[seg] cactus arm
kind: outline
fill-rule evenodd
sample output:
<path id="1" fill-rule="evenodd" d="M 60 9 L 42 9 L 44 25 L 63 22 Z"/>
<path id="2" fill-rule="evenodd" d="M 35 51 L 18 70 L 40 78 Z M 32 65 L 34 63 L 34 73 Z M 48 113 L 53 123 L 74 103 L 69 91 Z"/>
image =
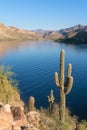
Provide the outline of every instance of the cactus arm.
<path id="1" fill-rule="evenodd" d="M 62 50 L 60 56 L 60 86 L 63 90 L 64 88 L 64 60 L 65 54 L 64 50 Z"/>
<path id="2" fill-rule="evenodd" d="M 35 103 L 35 99 L 32 95 L 29 99 L 28 104 L 28 110 L 31 111 L 35 110 L 35 105 L 34 107 Z"/>
<path id="3" fill-rule="evenodd" d="M 72 72 L 72 66 L 69 62 L 67 72 L 67 77 L 70 77 Z"/>
<path id="4" fill-rule="evenodd" d="M 50 94 L 48 97 L 49 107 L 49 114 L 52 114 L 53 110 L 53 104 L 55 99 L 53 93 L 53 89 L 52 91 L 51 89 Z"/>
<path id="5" fill-rule="evenodd" d="M 59 82 L 58 73 L 56 71 L 54 76 L 55 80 L 55 83 L 58 88 L 59 86 Z"/>
<path id="6" fill-rule="evenodd" d="M 72 76 L 68 78 L 67 86 L 65 88 L 65 94 L 69 94 L 72 88 L 73 84 L 73 77 Z"/>
<path id="7" fill-rule="evenodd" d="M 73 77 L 71 76 L 72 70 L 72 66 L 69 62 L 67 72 L 67 77 L 65 85 L 65 94 L 69 94 L 72 88 L 73 82 Z"/>

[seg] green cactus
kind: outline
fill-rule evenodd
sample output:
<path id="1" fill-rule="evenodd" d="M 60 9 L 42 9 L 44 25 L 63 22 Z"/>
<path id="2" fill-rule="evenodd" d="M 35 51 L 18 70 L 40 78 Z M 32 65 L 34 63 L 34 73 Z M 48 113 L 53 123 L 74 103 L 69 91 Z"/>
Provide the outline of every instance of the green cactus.
<path id="1" fill-rule="evenodd" d="M 67 75 L 66 81 L 64 84 L 64 65 L 65 53 L 63 49 L 60 54 L 60 77 L 59 79 L 58 74 L 59 73 L 55 72 L 55 83 L 58 88 L 59 86 L 59 114 L 61 122 L 64 122 L 65 120 L 65 110 L 66 98 L 66 94 L 69 94 L 72 88 L 73 82 L 73 77 L 71 75 L 72 69 L 72 65 L 70 64 L 68 64 Z"/>
<path id="2" fill-rule="evenodd" d="M 35 106 L 34 108 L 35 102 L 35 98 L 31 96 L 29 99 L 28 104 L 28 110 L 31 111 L 35 110 Z"/>
<path id="3" fill-rule="evenodd" d="M 53 89 L 52 91 L 51 89 L 50 94 L 48 97 L 49 107 L 49 113 L 50 115 L 53 111 L 53 104 L 55 99 L 53 93 Z"/>

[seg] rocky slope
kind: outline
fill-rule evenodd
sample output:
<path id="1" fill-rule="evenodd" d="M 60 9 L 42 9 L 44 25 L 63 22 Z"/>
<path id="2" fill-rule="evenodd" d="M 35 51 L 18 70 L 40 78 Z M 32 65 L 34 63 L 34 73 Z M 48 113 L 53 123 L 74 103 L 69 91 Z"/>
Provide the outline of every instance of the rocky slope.
<path id="1" fill-rule="evenodd" d="M 77 33 L 73 36 L 68 36 L 64 38 L 60 39 L 57 39 L 56 41 L 68 43 L 87 43 L 87 31 L 82 31 Z"/>
<path id="2" fill-rule="evenodd" d="M 39 35 L 44 39 L 49 40 L 53 40 L 59 38 L 63 38 L 64 37 L 63 34 L 57 31 L 49 30 L 44 30 L 38 29 L 33 31 L 35 32 Z"/>
<path id="3" fill-rule="evenodd" d="M 71 43 L 87 43 L 87 26 L 77 25 L 76 26 L 69 28 L 60 30 L 59 32 L 62 34 L 63 34 L 64 37 L 60 38 L 58 38 L 54 41 L 60 42 Z"/>
<path id="4" fill-rule="evenodd" d="M 20 107 L 18 106 L 14 107 L 16 106 L 12 106 L 8 104 L 3 104 L 1 101 L 0 104 L 0 130 L 39 130 L 40 124 L 40 116 L 39 112 L 33 111 L 29 112 L 26 114 L 25 114 L 23 109 Z"/>
<path id="5" fill-rule="evenodd" d="M 62 35 L 66 36 L 69 35 L 67 36 L 71 35 L 71 37 L 74 32 L 75 34 L 82 31 L 86 31 L 87 30 L 87 26 L 84 26 L 79 24 L 79 25 L 74 26 L 72 27 L 59 30 L 59 33 L 64 34 Z"/>
<path id="6" fill-rule="evenodd" d="M 1 41 L 8 40 L 38 40 L 42 38 L 36 33 L 32 31 L 24 30 L 16 28 L 17 27 L 5 26 L 4 24 L 0 24 L 0 41 L 3 40 Z"/>
<path id="7" fill-rule="evenodd" d="M 45 39 L 55 40 L 61 42 L 72 42 L 70 41 L 75 42 L 82 42 L 83 43 L 84 41 L 84 44 L 87 40 L 87 35 L 86 34 L 87 30 L 87 26 L 79 25 L 75 25 L 77 26 L 72 27 L 59 30 L 55 31 L 49 30 L 51 31 L 47 30 L 49 31 L 45 30 L 42 30 L 40 29 L 33 31 L 36 32 L 42 37 Z"/>

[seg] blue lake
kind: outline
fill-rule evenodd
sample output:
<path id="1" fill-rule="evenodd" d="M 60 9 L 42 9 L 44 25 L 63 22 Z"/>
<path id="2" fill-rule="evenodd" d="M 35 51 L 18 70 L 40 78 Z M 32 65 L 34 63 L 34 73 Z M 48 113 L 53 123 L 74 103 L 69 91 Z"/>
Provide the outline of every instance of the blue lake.
<path id="1" fill-rule="evenodd" d="M 65 73 L 66 75 L 67 67 L 68 63 L 71 63 L 73 67 L 72 75 L 74 78 L 74 82 L 73 87 L 71 92 L 67 97 L 67 106 L 71 111 L 74 114 L 78 116 L 82 119 L 87 119 L 87 44 L 69 44 L 59 43 L 55 43 L 51 41 L 40 41 L 30 42 L 27 41 L 23 42 L 0 42 L 0 65 L 7 65 L 12 66 L 12 72 L 13 70 L 16 74 L 16 78 L 19 82 L 19 88 L 21 92 L 21 97 L 27 104 L 29 96 L 34 96 L 36 100 L 36 107 L 38 108 L 42 106 L 43 107 L 47 107 L 48 105 L 47 96 L 48 96 L 51 89 L 53 89 L 54 90 L 55 102 L 59 102 L 59 96 L 58 89 L 55 85 L 54 80 L 54 72 L 57 71 L 59 72 L 60 51 L 63 49 L 65 50 Z"/>

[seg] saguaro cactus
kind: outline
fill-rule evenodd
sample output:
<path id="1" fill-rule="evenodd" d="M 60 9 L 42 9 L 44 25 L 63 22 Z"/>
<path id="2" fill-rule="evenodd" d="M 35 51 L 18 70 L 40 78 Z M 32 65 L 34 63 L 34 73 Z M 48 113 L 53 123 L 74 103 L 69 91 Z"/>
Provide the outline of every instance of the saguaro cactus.
<path id="1" fill-rule="evenodd" d="M 28 104 L 28 110 L 31 111 L 35 110 L 35 106 L 34 108 L 35 102 L 35 98 L 31 96 L 29 99 Z"/>
<path id="2" fill-rule="evenodd" d="M 53 93 L 53 89 L 52 91 L 51 89 L 50 94 L 48 97 L 49 107 L 49 113 L 50 115 L 53 111 L 53 104 L 55 99 Z"/>
<path id="3" fill-rule="evenodd" d="M 65 108 L 66 98 L 66 94 L 68 94 L 71 90 L 73 83 L 73 77 L 71 75 L 72 70 L 72 66 L 73 65 L 69 64 L 68 65 L 67 73 L 66 82 L 64 82 L 64 65 L 65 53 L 63 49 L 60 54 L 60 77 L 59 79 L 58 74 L 59 73 L 55 72 L 55 83 L 56 85 L 59 89 L 59 114 L 61 122 L 64 122 L 65 120 Z"/>

